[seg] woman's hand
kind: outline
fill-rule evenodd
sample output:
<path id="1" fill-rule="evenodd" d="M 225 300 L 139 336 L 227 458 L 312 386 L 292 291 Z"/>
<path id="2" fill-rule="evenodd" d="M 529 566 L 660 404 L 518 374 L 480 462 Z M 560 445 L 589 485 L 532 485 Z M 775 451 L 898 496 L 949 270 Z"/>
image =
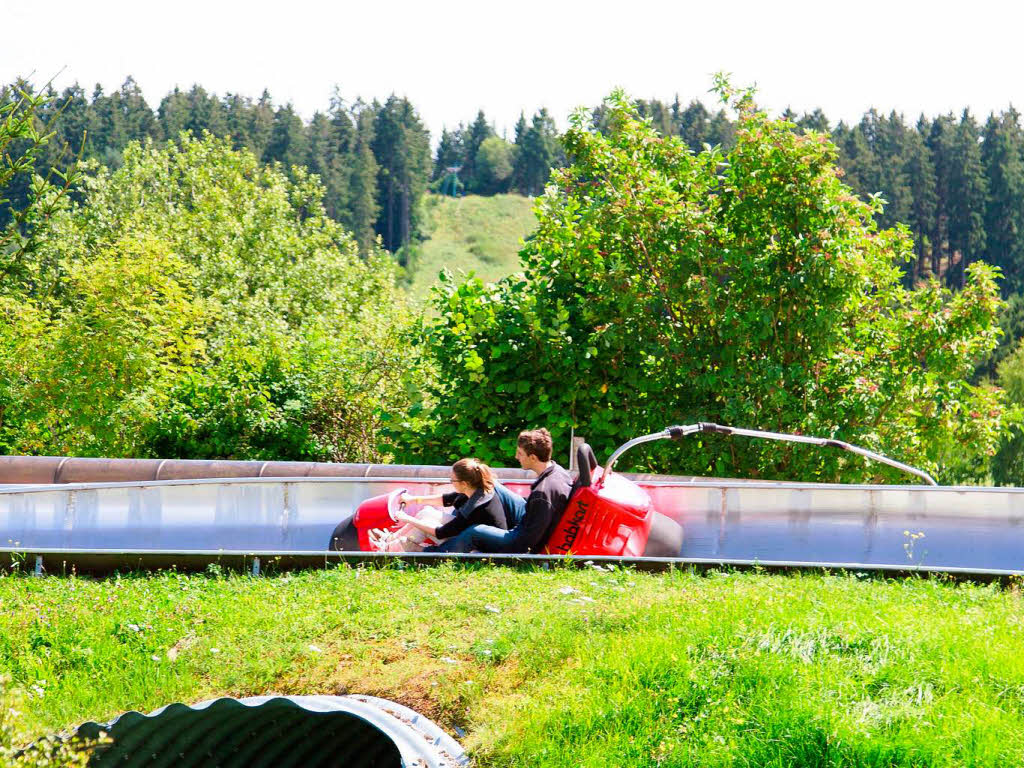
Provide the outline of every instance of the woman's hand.
<path id="1" fill-rule="evenodd" d="M 396 521 L 404 523 L 408 523 L 413 521 L 417 519 L 401 510 L 395 514 Z"/>
<path id="2" fill-rule="evenodd" d="M 407 493 L 408 492 L 403 492 L 399 498 L 399 502 L 403 505 L 406 505 L 414 503 L 418 503 L 420 497 L 413 496 Z"/>

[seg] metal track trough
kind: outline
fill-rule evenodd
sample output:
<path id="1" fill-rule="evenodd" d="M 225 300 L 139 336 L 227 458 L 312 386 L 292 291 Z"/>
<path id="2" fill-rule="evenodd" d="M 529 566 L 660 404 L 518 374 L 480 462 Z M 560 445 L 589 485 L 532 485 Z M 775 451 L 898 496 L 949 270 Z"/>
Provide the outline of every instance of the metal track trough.
<path id="1" fill-rule="evenodd" d="M 325 553 L 332 530 L 365 499 L 403 487 L 418 495 L 435 491 L 448 482 L 444 476 L 383 476 L 371 477 L 224 478 L 220 479 L 0 486 L 0 555 L 33 568 L 36 562 L 48 569 L 123 567 L 200 567 L 223 558 L 267 558 L 291 556 L 295 562 L 332 564 L 339 555 Z M 861 568 L 944 570 L 961 573 L 1015 574 L 1024 572 L 1024 489 L 838 485 L 638 478 L 660 511 L 682 524 L 686 536 L 677 562 L 783 565 L 787 564 Z M 510 487 L 527 481 L 515 478 L 506 480 Z"/>

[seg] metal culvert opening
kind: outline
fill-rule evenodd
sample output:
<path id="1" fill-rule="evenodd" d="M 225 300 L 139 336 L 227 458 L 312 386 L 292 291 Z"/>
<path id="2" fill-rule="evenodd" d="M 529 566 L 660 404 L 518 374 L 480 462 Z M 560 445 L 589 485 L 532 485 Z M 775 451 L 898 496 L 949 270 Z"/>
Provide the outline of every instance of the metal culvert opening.
<path id="1" fill-rule="evenodd" d="M 224 698 L 193 705 L 171 704 L 148 715 L 130 711 L 109 723 L 86 722 L 75 731 L 78 735 L 93 739 L 104 731 L 111 743 L 94 754 L 89 764 L 100 768 L 142 766 L 218 766 L 228 768 L 271 766 L 294 766 L 364 768 L 458 768 L 469 763 L 459 744 L 426 717 L 393 702 L 366 696 L 285 696 L 236 699 Z"/>

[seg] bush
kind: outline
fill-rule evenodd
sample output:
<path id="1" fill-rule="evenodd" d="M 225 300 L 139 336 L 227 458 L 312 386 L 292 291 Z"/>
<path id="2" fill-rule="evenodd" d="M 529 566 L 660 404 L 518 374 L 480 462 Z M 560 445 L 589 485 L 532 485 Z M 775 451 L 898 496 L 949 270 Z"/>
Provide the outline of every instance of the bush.
<path id="1" fill-rule="evenodd" d="M 694 154 L 677 137 L 662 138 L 621 92 L 606 100 L 606 134 L 595 130 L 588 112 L 578 112 L 564 141 L 572 165 L 553 174 L 553 183 L 537 204 L 538 230 L 520 254 L 524 272 L 493 285 L 448 282 L 436 297 L 437 318 L 425 330 L 424 343 L 444 375 L 429 392 L 433 406 L 412 408 L 400 428 L 409 436 L 398 454 L 441 463 L 468 452 L 494 462 L 512 455 L 516 430 L 545 424 L 563 447 L 572 427 L 606 455 L 618 442 L 680 422 L 706 421 L 843 439 L 924 467 L 948 481 L 983 477 L 1004 425 L 1000 393 L 967 383 L 974 365 L 996 343 L 997 272 L 984 264 L 972 265 L 964 291 L 955 296 L 934 282 L 913 292 L 901 287 L 899 265 L 913 253 L 906 228 L 878 231 L 873 216 L 881 202 L 861 202 L 841 180 L 834 146 L 826 134 L 798 132 L 791 122 L 770 119 L 755 108 L 750 93 L 735 91 L 723 80 L 718 89 L 738 113 L 735 148 L 725 155 L 717 146 Z M 895 471 L 843 454 L 798 446 L 704 436 L 674 447 L 661 444 L 630 455 L 638 468 L 692 473 L 814 480 L 897 479 Z"/>
<path id="2" fill-rule="evenodd" d="M 391 257 L 377 251 L 361 257 L 352 237 L 324 214 L 321 185 L 301 168 L 289 176 L 220 139 L 182 137 L 178 143 L 128 145 L 118 171 L 98 170 L 86 180 L 83 203 L 53 216 L 40 236 L 31 271 L 9 303 L 0 306 L 10 323 L 0 334 L 0 440 L 8 452 L 225 458 L 368 460 L 381 457 L 377 450 L 378 410 L 405 409 L 409 402 L 403 377 L 410 356 L 399 340 L 407 321 Z"/>

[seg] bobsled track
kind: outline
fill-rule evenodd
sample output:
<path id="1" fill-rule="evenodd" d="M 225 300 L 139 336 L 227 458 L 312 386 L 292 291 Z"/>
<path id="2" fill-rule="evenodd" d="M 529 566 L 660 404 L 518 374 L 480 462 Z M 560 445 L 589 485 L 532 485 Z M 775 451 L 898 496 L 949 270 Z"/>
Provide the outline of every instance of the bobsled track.
<path id="1" fill-rule="evenodd" d="M 405 559 L 419 561 L 458 558 L 517 562 L 562 560 L 550 556 L 395 554 L 327 552 L 331 533 L 363 500 L 401 488 L 422 496 L 447 484 L 448 468 L 425 466 L 27 458 L 0 458 L 0 563 L 52 573 L 168 568 L 201 569 L 212 563 L 261 571 L 269 568 L 324 567 L 345 560 Z M 924 571 L 993 578 L 1024 574 L 1024 489 L 851 485 L 713 480 L 699 478 L 631 475 L 650 494 L 657 509 L 682 524 L 685 540 L 677 558 L 641 558 L 629 561 L 642 568 L 726 566 L 805 567 L 876 571 Z M 498 470 L 507 487 L 523 489 L 530 479 L 522 470 Z"/>

